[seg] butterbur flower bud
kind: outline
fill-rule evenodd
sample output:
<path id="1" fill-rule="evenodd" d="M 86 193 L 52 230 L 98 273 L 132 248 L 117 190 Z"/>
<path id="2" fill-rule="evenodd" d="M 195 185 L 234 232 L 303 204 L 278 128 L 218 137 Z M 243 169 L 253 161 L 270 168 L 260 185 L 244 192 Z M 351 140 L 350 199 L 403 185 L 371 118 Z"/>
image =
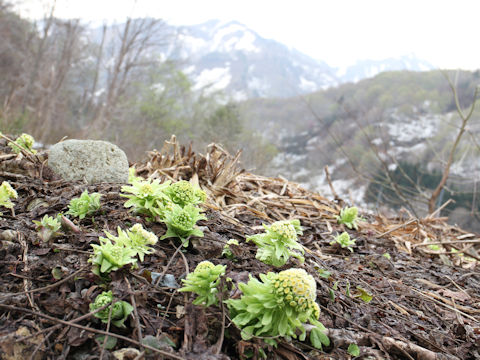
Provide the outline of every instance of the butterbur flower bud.
<path id="1" fill-rule="evenodd" d="M 206 220 L 206 217 L 200 213 L 200 210 L 191 204 L 186 205 L 183 209 L 180 205 L 173 204 L 173 210 L 165 213 L 165 222 L 167 225 L 167 233 L 161 237 L 161 240 L 171 237 L 179 237 L 184 243 L 184 247 L 188 246 L 188 241 L 186 241 L 189 236 L 196 236 L 203 237 L 203 232 L 199 229 L 195 225 L 198 220 Z"/>
<path id="2" fill-rule="evenodd" d="M 302 269 L 294 268 L 277 273 L 260 274 L 261 282 L 251 276 L 247 284 L 241 283 L 237 284 L 243 294 L 240 299 L 230 299 L 225 302 L 230 310 L 232 320 L 242 331 L 242 338 L 246 340 L 254 336 L 265 336 L 269 337 L 282 336 L 297 338 L 300 329 L 299 339 L 304 341 L 306 334 L 304 324 L 308 322 L 315 326 L 311 331 L 311 342 L 317 349 L 330 342 L 325 334 L 325 329 L 318 319 L 321 311 L 315 301 L 316 297 L 316 284 L 314 278 Z M 275 340 L 268 342 L 275 345 Z"/>
<path id="3" fill-rule="evenodd" d="M 128 230 L 133 234 L 138 236 L 134 237 L 135 238 L 138 245 L 154 245 L 158 242 L 158 237 L 154 234 L 144 229 L 141 224 L 137 223 Z M 134 236 L 130 236 L 131 238 Z"/>
<path id="4" fill-rule="evenodd" d="M 111 323 L 118 327 L 125 328 L 124 322 L 132 311 L 133 311 L 133 307 L 128 303 L 124 301 L 118 301 L 113 304 L 108 306 L 104 309 L 94 314 L 94 316 L 100 319 L 104 323 L 108 323 L 109 315 Z M 90 311 L 93 311 L 113 302 L 114 298 L 111 290 L 107 292 L 103 292 L 97 296 L 94 302 L 89 305 Z"/>
<path id="5" fill-rule="evenodd" d="M 265 263 L 271 265 L 278 267 L 283 266 L 288 260 L 290 256 L 294 256 L 302 262 L 305 260 L 302 255 L 304 252 L 302 245 L 298 243 L 297 235 L 303 234 L 299 219 L 293 219 L 295 220 L 283 221 L 278 221 L 270 225 L 262 224 L 265 229 L 265 233 L 253 235 L 246 238 L 246 241 L 253 241 L 258 247 L 256 258 Z"/>
<path id="6" fill-rule="evenodd" d="M 222 265 L 215 265 L 209 261 L 203 261 L 197 265 L 193 273 L 189 273 L 186 279 L 183 279 L 184 286 L 178 291 L 185 292 L 193 292 L 199 296 L 192 303 L 196 305 L 203 305 L 207 307 L 211 305 L 217 305 L 218 301 L 217 297 L 219 280 L 220 276 L 224 275 L 225 273 L 226 266 Z"/>
<path id="7" fill-rule="evenodd" d="M 172 202 L 183 207 L 189 204 L 195 205 L 204 202 L 206 199 L 206 194 L 201 189 L 194 187 L 189 181 L 182 180 L 170 185 L 166 190 L 166 192 L 170 198 Z"/>
<path id="8" fill-rule="evenodd" d="M 297 233 L 294 226 L 288 221 L 280 221 L 273 223 L 269 228 L 270 231 L 278 236 L 278 237 L 292 240 L 296 240 L 297 238 Z"/>
<path id="9" fill-rule="evenodd" d="M 357 222 L 358 218 L 357 220 L 358 211 L 357 207 L 346 207 L 340 211 L 340 215 L 336 217 L 339 224 L 344 224 L 350 229 L 354 228 L 353 229 L 357 230 L 358 227 Z"/>

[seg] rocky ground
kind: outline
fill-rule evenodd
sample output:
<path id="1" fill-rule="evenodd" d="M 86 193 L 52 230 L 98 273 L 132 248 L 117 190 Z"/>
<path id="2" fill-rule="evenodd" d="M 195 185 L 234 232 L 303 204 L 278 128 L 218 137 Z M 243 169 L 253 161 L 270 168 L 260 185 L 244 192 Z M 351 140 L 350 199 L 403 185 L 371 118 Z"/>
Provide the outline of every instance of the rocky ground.
<path id="1" fill-rule="evenodd" d="M 46 165 L 47 153 L 27 157 L 11 154 L 4 142 L 0 144 L 0 180 L 9 182 L 18 193 L 13 212 L 3 210 L 0 225 L 0 358 L 5 359 L 136 359 L 147 358 L 170 359 L 237 359 L 258 358 L 262 348 L 270 359 L 354 359 L 347 351 L 350 344 L 357 344 L 361 353 L 355 359 L 480 359 L 480 274 L 477 267 L 480 240 L 478 236 L 447 225 L 444 218 L 415 219 L 405 212 L 394 218 L 364 214 L 358 230 L 350 230 L 337 223 L 336 216 L 345 204 L 339 199 L 331 201 L 283 179 L 267 178 L 239 171 L 237 157 L 230 156 L 219 147 L 210 146 L 204 156 L 179 146 L 173 138 L 162 150 L 149 153 L 145 161 L 136 165 L 138 176 L 189 181 L 199 184 L 208 196 L 207 204 L 203 205 L 207 219 L 199 223 L 206 236 L 191 240 L 188 249 L 177 251 L 181 245 L 173 239 L 160 241 L 155 246 L 155 253 L 146 256 L 137 269 L 122 269 L 113 273 L 108 287 L 119 298 L 132 304 L 134 308 L 123 329 L 99 321 L 89 314 L 89 305 L 106 286 L 92 272 L 88 259 L 99 237 L 138 222 L 160 237 L 167 230 L 163 224 L 149 222 L 124 208 L 125 198 L 120 196 L 120 184 L 87 184 L 57 179 Z M 232 323 L 225 306 L 200 307 L 192 305 L 193 295 L 176 291 L 182 279 L 203 259 L 226 266 L 226 275 L 236 282 L 246 282 L 249 276 L 296 267 L 304 269 L 316 279 L 317 302 L 321 310 L 320 319 L 327 329 L 331 344 L 320 352 L 307 341 L 280 339 L 276 348 L 265 344 L 264 339 L 242 340 L 239 329 Z M 306 251 L 304 265 L 292 259 L 279 270 L 255 259 L 256 245 L 245 242 L 245 236 L 263 231 L 261 225 L 284 219 L 299 219 L 305 231 L 300 240 Z M 85 191 L 102 193 L 101 209 L 92 217 L 64 222 L 61 235 L 50 244 L 40 242 L 32 220 L 66 211 L 70 200 Z M 353 251 L 330 245 L 334 235 L 347 230 L 356 241 Z M 223 247 L 229 239 L 237 239 L 240 245 L 231 247 L 236 260 L 230 260 L 222 256 Z M 115 347 L 107 350 L 98 335 L 108 335 L 116 340 Z M 369 302 L 362 294 L 369 294 L 373 298 Z"/>

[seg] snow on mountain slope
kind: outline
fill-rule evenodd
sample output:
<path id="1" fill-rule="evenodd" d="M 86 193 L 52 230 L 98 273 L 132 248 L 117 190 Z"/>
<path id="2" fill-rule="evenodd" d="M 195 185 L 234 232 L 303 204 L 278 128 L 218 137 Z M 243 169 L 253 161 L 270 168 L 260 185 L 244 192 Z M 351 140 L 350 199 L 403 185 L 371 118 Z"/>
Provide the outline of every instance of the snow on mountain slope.
<path id="1" fill-rule="evenodd" d="M 382 72 L 389 71 L 403 70 L 418 71 L 426 71 L 433 70 L 435 67 L 426 61 L 419 59 L 412 54 L 411 54 L 397 58 L 389 58 L 381 60 L 362 60 L 358 61 L 354 64 L 347 67 L 337 69 L 336 74 L 341 83 L 348 82 L 356 82 L 365 78 L 370 78 Z"/>
<path id="2" fill-rule="evenodd" d="M 334 74 L 334 70 L 325 63 L 311 58 L 276 41 L 263 38 L 254 31 L 237 22 L 222 22 L 214 20 L 198 25 L 179 27 L 179 38 L 182 43 L 181 59 L 186 63 L 189 75 L 198 87 L 206 85 L 205 79 L 222 84 L 213 86 L 218 89 L 223 89 L 228 93 L 238 99 L 257 97 L 288 97 L 311 92 L 337 84 Z M 217 69 L 229 69 L 223 71 Z M 217 79 L 212 75 L 218 75 Z"/>

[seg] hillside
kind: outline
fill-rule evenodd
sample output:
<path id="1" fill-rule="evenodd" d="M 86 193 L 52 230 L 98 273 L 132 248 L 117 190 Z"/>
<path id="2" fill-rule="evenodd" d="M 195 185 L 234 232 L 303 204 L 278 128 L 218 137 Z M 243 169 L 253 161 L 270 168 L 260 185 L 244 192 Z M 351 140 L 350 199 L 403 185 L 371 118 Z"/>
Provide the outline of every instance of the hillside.
<path id="1" fill-rule="evenodd" d="M 378 359 L 453 359 L 472 360 L 479 357 L 480 332 L 479 323 L 480 279 L 477 274 L 478 240 L 471 234 L 445 224 L 444 219 L 432 217 L 420 219 L 379 215 L 375 217 L 362 212 L 363 219 L 356 230 L 337 223 L 336 217 L 344 206 L 342 201 L 332 201 L 286 180 L 265 177 L 242 171 L 237 166 L 238 158 L 232 157 L 213 144 L 204 156 L 182 147 L 172 138 L 161 151 L 150 152 L 144 161 L 136 164 L 137 176 L 151 176 L 160 180 L 188 180 L 199 185 L 208 195 L 203 207 L 207 219 L 199 222 L 205 236 L 191 238 L 189 246 L 185 248 L 175 238 L 158 242 L 137 268 L 127 266 L 111 273 L 111 282 L 106 282 L 92 273 L 92 264 L 87 262 L 100 235 L 139 223 L 159 237 L 167 231 L 163 223 L 148 222 L 144 216 L 132 213 L 124 207 L 125 198 L 120 196 L 121 184 L 86 185 L 81 182 L 66 182 L 55 177 L 44 164 L 49 154 L 44 152 L 24 158 L 11 153 L 4 140 L 0 142 L 0 174 L 19 192 L 12 212 L 6 210 L 0 219 L 1 249 L 0 310 L 0 346 L 2 359 L 83 358 L 94 356 L 176 359 L 225 359 L 260 358 L 262 353 L 270 359 L 350 359 L 356 344 L 361 357 Z M 319 350 L 312 347 L 310 341 L 277 337 L 277 346 L 266 345 L 273 340 L 265 336 L 242 341 L 240 329 L 233 322 L 226 305 L 204 307 L 192 304 L 193 294 L 176 292 L 182 279 L 204 259 L 226 267 L 223 297 L 240 298 L 238 283 L 247 283 L 248 277 L 293 268 L 301 268 L 314 278 L 316 303 L 331 344 Z M 256 246 L 245 237 L 263 231 L 261 224 L 285 219 L 299 219 L 304 232 L 298 239 L 305 251 L 305 263 L 291 259 L 279 269 L 255 259 Z M 101 210 L 80 220 L 65 221 L 60 235 L 51 243 L 39 242 L 32 220 L 66 211 L 69 201 L 85 190 L 102 193 Z M 114 296 L 133 305 L 131 315 L 125 316 L 124 329 L 106 321 L 105 325 L 89 313 L 89 304 L 105 289 L 113 290 Z M 351 251 L 331 244 L 334 235 L 345 230 L 356 240 Z M 231 258 L 221 255 L 226 242 L 233 238 L 239 242 L 239 246 L 231 245 Z M 99 335 L 111 337 L 105 342 Z"/>
<path id="2" fill-rule="evenodd" d="M 242 118 L 277 146 L 279 152 L 269 168 L 262 171 L 266 174 L 285 176 L 303 184 L 310 189 L 326 194 L 331 194 L 323 168 L 328 165 L 336 191 L 344 197 L 351 198 L 358 204 L 369 204 L 373 207 L 383 206 L 399 208 L 406 205 L 404 201 L 378 187 L 371 187 L 372 179 L 385 176 L 387 169 L 400 184 L 410 188 L 415 197 L 423 197 L 403 174 L 408 172 L 414 183 L 420 184 L 427 194 L 438 181 L 450 148 L 454 140 L 461 122 L 457 112 L 453 94 L 444 75 L 440 71 L 420 72 L 399 71 L 380 74 L 373 78 L 343 85 L 304 96 L 285 99 L 255 99 L 241 104 Z M 454 158 L 454 164 L 451 170 L 450 193 L 445 194 L 445 200 L 454 193 L 464 192 L 469 200 L 456 198 L 457 205 L 450 204 L 445 210 L 447 215 L 457 207 L 472 209 L 479 205 L 471 198 L 475 191 L 475 180 L 480 178 L 478 138 L 480 134 L 478 111 L 475 111 L 468 125 L 466 133 Z M 473 102 L 473 95 L 479 80 L 479 72 L 451 72 L 446 73 L 452 80 L 458 75 L 457 92 L 461 107 L 465 113 Z M 457 216 L 455 220 L 475 231 L 480 231 L 479 208 L 474 217 Z M 422 205 L 418 204 L 418 209 L 422 214 Z M 379 196 L 382 191 L 385 197 Z"/>

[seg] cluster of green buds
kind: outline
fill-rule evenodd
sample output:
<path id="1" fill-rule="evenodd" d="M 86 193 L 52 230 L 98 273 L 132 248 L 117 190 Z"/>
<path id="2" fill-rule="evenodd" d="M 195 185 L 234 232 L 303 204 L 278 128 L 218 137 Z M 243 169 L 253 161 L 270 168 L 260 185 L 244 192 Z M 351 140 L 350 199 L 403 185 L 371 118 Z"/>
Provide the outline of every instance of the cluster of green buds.
<path id="1" fill-rule="evenodd" d="M 44 242 L 49 242 L 59 235 L 61 233 L 57 231 L 62 227 L 60 221 L 56 218 L 51 217 L 46 215 L 39 221 L 33 220 L 33 222 L 36 226 L 36 230 L 40 239 Z"/>
<path id="2" fill-rule="evenodd" d="M 109 317 L 110 314 L 110 322 L 114 325 L 120 328 L 125 328 L 124 322 L 131 313 L 133 309 L 132 305 L 127 302 L 123 301 L 117 301 L 113 303 L 114 299 L 112 291 L 103 292 L 97 296 L 94 302 L 89 304 L 89 308 L 91 312 L 96 310 L 109 304 L 110 305 L 101 310 L 94 314 L 94 316 L 100 319 L 104 323 L 108 323 Z"/>
<path id="3" fill-rule="evenodd" d="M 190 182 L 183 180 L 172 184 L 167 188 L 165 192 L 173 203 L 184 207 L 189 204 L 196 205 L 202 203 L 206 201 L 206 193 L 202 190 L 198 188 L 193 186 Z"/>
<path id="4" fill-rule="evenodd" d="M 79 198 L 72 198 L 68 206 L 69 210 L 65 213 L 71 215 L 80 219 L 82 219 L 93 214 L 100 209 L 100 203 L 101 193 L 95 193 L 89 194 L 86 189 Z"/>
<path id="5" fill-rule="evenodd" d="M 106 237 L 115 243 L 115 244 L 124 246 L 125 247 L 133 249 L 139 257 L 140 261 L 144 261 L 144 255 L 150 254 L 154 252 L 153 248 L 149 247 L 149 245 L 154 245 L 158 242 L 158 238 L 155 234 L 144 229 L 141 224 L 137 223 L 128 229 L 129 230 L 123 231 L 119 226 L 117 229 L 118 236 L 117 237 L 105 231 Z"/>
<path id="6" fill-rule="evenodd" d="M 184 286 L 178 291 L 185 292 L 193 292 L 199 296 L 193 301 L 193 304 L 207 307 L 211 305 L 218 305 L 218 300 L 217 296 L 220 277 L 224 275 L 226 267 L 225 265 L 215 265 L 209 261 L 203 261 L 197 265 L 193 273 L 189 273 L 186 279 L 183 279 Z"/>
<path id="7" fill-rule="evenodd" d="M 230 247 L 230 245 L 239 246 L 239 244 L 238 240 L 234 239 L 231 239 L 227 241 L 227 242 L 224 246 L 222 252 L 222 256 L 224 256 L 229 259 L 235 261 L 235 256 Z"/>
<path id="8" fill-rule="evenodd" d="M 98 276 L 102 276 L 112 271 L 115 271 L 128 264 L 135 266 L 137 261 L 136 256 L 138 256 L 142 262 L 145 254 L 151 254 L 154 250 L 147 245 L 154 245 L 158 240 L 156 235 L 146 230 L 140 224 L 136 224 L 126 231 L 124 231 L 120 228 L 117 228 L 118 236 L 105 232 L 107 238 L 99 237 L 100 245 L 96 244 L 91 245 L 94 251 L 89 260 L 93 266 L 92 272 Z"/>
<path id="9" fill-rule="evenodd" d="M 202 237 L 204 236 L 203 231 L 196 226 L 196 222 L 199 220 L 206 220 L 205 215 L 200 212 L 200 209 L 191 204 L 189 204 L 182 208 L 182 207 L 174 203 L 171 211 L 165 212 L 165 219 L 163 220 L 167 226 L 167 233 L 161 237 L 162 240 L 166 238 L 177 237 L 181 239 L 184 247 L 187 247 L 189 243 L 188 239 L 192 236 Z"/>
<path id="10" fill-rule="evenodd" d="M 31 135 L 24 133 L 18 137 L 14 142 L 9 142 L 8 145 L 12 150 L 16 154 L 20 153 L 22 149 L 31 153 L 34 154 L 37 152 L 33 148 L 34 143 L 35 141 L 34 139 Z"/>
<path id="11" fill-rule="evenodd" d="M 340 214 L 340 215 L 336 217 L 339 224 L 343 224 L 349 228 L 349 229 L 353 229 L 357 230 L 358 226 L 357 222 L 359 219 L 357 218 L 358 214 L 358 210 L 357 207 L 348 207 L 341 209 Z"/>
<path id="12" fill-rule="evenodd" d="M 248 284 L 240 283 L 238 285 L 243 294 L 240 299 L 230 299 L 225 302 L 229 307 L 233 322 L 241 329 L 242 338 L 247 340 L 254 336 L 265 336 L 272 337 L 279 336 L 297 338 L 297 330 L 301 331 L 299 338 L 302 342 L 306 336 L 306 330 L 304 325 L 308 322 L 314 326 L 310 334 L 311 344 L 318 348 L 329 344 L 328 337 L 324 334 L 325 328 L 318 320 L 320 313 L 319 308 L 315 301 L 316 297 L 316 284 L 312 276 L 302 269 L 294 268 L 277 273 L 260 274 L 261 282 L 251 276 Z M 270 343 L 276 343 L 270 339 Z"/>
<path id="13" fill-rule="evenodd" d="M 288 221 L 278 221 L 270 225 L 263 224 L 265 231 L 264 233 L 246 237 L 246 241 L 253 241 L 258 247 L 256 258 L 265 263 L 277 267 L 283 266 L 288 260 L 290 256 L 294 256 L 303 263 L 304 259 L 302 255 L 304 250 L 301 244 L 297 242 L 298 236 L 303 234 L 299 219 L 295 219 Z"/>
<path id="14" fill-rule="evenodd" d="M 9 209 L 13 209 L 14 204 L 11 200 L 11 199 L 15 199 L 19 196 L 18 195 L 17 193 L 7 181 L 3 181 L 1 185 L 0 186 L 0 206 L 2 206 Z M 1 211 L 0 213 L 0 217 L 2 215 Z"/>
<path id="15" fill-rule="evenodd" d="M 342 248 L 346 248 L 352 252 L 353 252 L 353 250 L 352 246 L 355 245 L 355 239 L 351 239 L 349 234 L 347 232 L 343 232 L 343 233 L 336 236 L 334 240 L 335 241 L 330 242 L 331 245 L 338 243 Z"/>
<path id="16" fill-rule="evenodd" d="M 168 201 L 168 198 L 165 193 L 166 187 L 167 189 L 170 183 L 171 182 L 167 181 L 161 184 L 159 180 L 145 180 L 135 177 L 130 177 L 131 184 L 126 186 L 122 186 L 121 191 L 128 194 L 121 194 L 121 196 L 128 198 L 124 205 L 127 208 L 131 208 L 138 214 L 146 215 L 149 220 L 154 220 L 158 217 L 163 217 L 165 205 Z"/>

